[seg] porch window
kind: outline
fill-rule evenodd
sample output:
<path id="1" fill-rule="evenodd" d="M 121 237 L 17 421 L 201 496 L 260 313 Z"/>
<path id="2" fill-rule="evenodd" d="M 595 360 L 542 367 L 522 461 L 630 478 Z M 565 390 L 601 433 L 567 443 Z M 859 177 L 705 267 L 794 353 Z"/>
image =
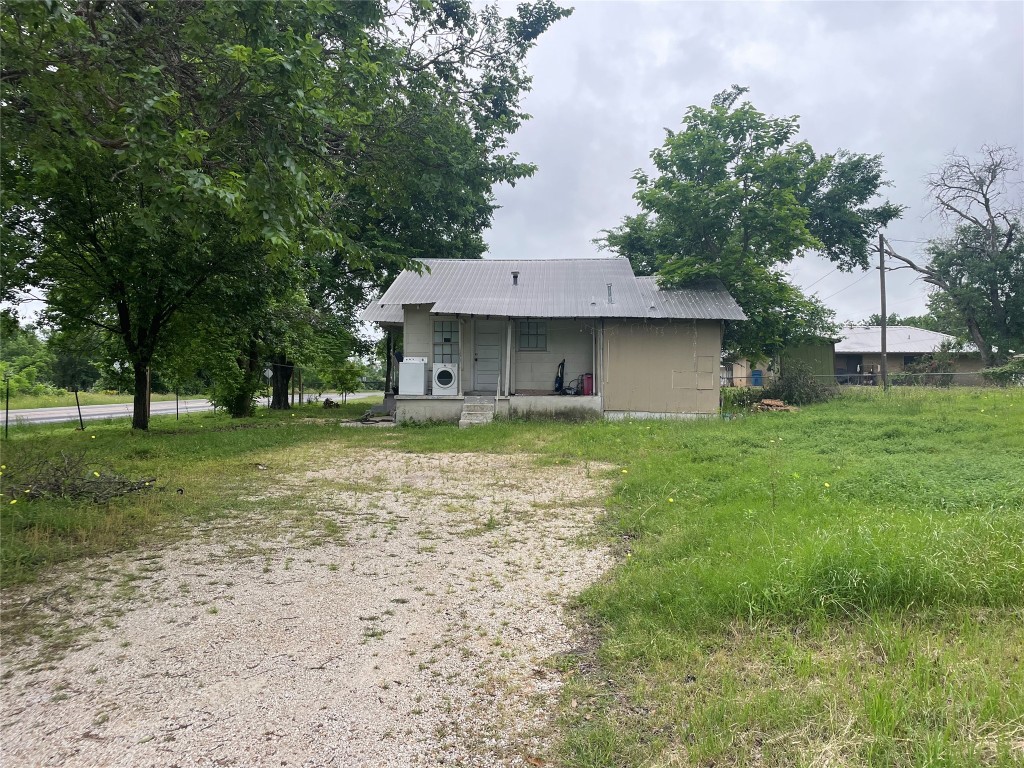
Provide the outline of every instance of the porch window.
<path id="1" fill-rule="evenodd" d="M 519 326 L 519 349 L 529 351 L 546 351 L 547 347 L 547 324 L 543 321 L 520 321 Z"/>
<path id="2" fill-rule="evenodd" d="M 433 321 L 433 363 L 448 363 L 459 364 L 459 322 L 454 321 Z"/>

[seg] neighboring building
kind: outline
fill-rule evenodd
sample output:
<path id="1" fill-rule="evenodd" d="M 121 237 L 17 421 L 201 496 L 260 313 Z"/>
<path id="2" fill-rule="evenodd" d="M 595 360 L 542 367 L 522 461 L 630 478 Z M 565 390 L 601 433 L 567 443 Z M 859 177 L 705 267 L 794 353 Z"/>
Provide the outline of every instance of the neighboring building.
<path id="1" fill-rule="evenodd" d="M 715 281 L 680 290 L 659 290 L 653 277 L 636 277 L 625 258 L 536 260 L 425 260 L 422 274 L 405 270 L 381 298 L 365 309 L 362 319 L 403 335 L 403 355 L 395 404 L 397 421 L 467 420 L 470 412 L 492 407 L 499 412 L 550 412 L 585 409 L 610 417 L 689 417 L 717 413 L 719 406 L 719 369 L 723 321 L 747 319 L 721 283 Z M 563 360 L 562 386 L 578 394 L 567 396 L 556 393 L 556 376 Z"/>
<path id="2" fill-rule="evenodd" d="M 812 375 L 820 379 L 830 379 L 834 374 L 835 340 L 831 339 L 821 339 L 785 348 L 779 355 L 779 375 L 785 375 L 788 366 L 792 364 L 799 364 Z"/>
<path id="3" fill-rule="evenodd" d="M 839 383 L 878 383 L 881 367 L 881 326 L 844 326 L 840 333 L 841 339 L 835 345 L 835 373 Z M 905 367 L 921 360 L 939 351 L 945 345 L 955 345 L 957 340 L 953 336 L 909 326 L 889 326 L 886 333 L 887 369 L 890 374 L 902 372 Z M 980 355 L 973 345 L 967 345 L 954 354 L 952 362 L 954 373 L 972 373 L 983 369 Z"/>

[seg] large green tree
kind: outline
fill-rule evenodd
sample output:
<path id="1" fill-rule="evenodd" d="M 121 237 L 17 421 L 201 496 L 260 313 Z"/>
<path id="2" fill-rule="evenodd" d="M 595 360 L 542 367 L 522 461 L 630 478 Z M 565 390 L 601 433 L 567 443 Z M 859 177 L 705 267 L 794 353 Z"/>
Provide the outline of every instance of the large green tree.
<path id="1" fill-rule="evenodd" d="M 920 273 L 925 281 L 936 288 L 929 301 L 932 312 L 958 318 L 967 338 L 976 345 L 986 366 L 991 366 L 1005 360 L 1014 352 L 1024 352 L 1024 242 L 1020 213 L 1022 186 L 1019 178 L 1020 160 L 1015 150 L 1009 147 L 985 146 L 975 157 L 952 152 L 941 169 L 928 179 L 931 195 L 939 212 L 953 227 L 951 235 L 930 240 L 925 259 L 911 258 L 888 248 L 889 256 Z"/>
<path id="2" fill-rule="evenodd" d="M 731 354 L 755 357 L 774 354 L 790 343 L 832 332 L 831 312 L 817 301 L 806 296 L 790 282 L 784 268 L 794 259 L 814 250 L 845 271 L 868 268 L 870 241 L 880 228 L 900 214 L 899 206 L 874 200 L 885 183 L 880 156 L 839 151 L 819 156 L 806 141 L 797 140 L 798 118 L 768 116 L 740 98 L 748 89 L 735 86 L 717 95 L 709 108 L 690 106 L 680 131 L 668 131 L 664 145 L 651 153 L 655 173 L 636 171 L 638 215 L 627 217 L 619 227 L 605 232 L 599 243 L 629 258 L 638 274 L 657 274 L 663 285 L 676 286 L 712 277 L 722 280 L 749 317 L 748 322 L 729 324 L 724 345 Z"/>
<path id="3" fill-rule="evenodd" d="M 380 18 L 378 5 L 319 1 L 305 3 L 84 1 L 51 3 L 8 3 L 2 20 L 4 129 L 3 162 L 5 241 L 15 244 L 24 278 L 46 292 L 49 317 L 59 328 L 91 323 L 121 338 L 135 372 L 134 428 L 148 427 L 146 373 L 178 314 L 216 311 L 235 295 L 231 283 L 251 275 L 246 259 L 288 259 L 306 242 L 336 243 L 338 237 L 323 221 L 332 190 L 320 168 L 336 144 L 356 141 L 364 110 L 358 101 L 333 98 L 339 88 L 359 89 L 373 78 L 372 64 L 365 55 L 365 28 Z"/>

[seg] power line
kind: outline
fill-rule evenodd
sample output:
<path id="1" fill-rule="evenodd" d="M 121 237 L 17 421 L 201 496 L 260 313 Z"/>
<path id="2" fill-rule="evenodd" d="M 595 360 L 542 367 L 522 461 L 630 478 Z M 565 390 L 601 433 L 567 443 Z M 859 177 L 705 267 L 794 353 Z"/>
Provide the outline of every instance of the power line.
<path id="1" fill-rule="evenodd" d="M 843 292 L 848 289 L 853 287 L 871 275 L 870 270 L 857 280 L 836 292 L 820 300 L 825 301 Z"/>
<path id="2" fill-rule="evenodd" d="M 817 280 L 808 285 L 805 290 L 808 290 L 838 270 L 838 267 L 836 267 Z"/>

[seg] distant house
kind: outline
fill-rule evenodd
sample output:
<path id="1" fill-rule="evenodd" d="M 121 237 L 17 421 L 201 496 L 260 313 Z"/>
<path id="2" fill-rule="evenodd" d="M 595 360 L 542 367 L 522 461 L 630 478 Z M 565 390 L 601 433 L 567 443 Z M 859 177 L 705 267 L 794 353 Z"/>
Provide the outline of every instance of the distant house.
<path id="1" fill-rule="evenodd" d="M 840 334 L 841 338 L 835 345 L 835 373 L 839 383 L 876 383 L 881 370 L 881 326 L 852 326 L 843 326 Z M 956 344 L 956 338 L 949 335 L 909 326 L 888 326 L 886 336 L 887 368 L 890 373 L 901 373 L 907 366 L 924 359 L 941 350 L 943 345 L 952 346 Z M 980 355 L 973 345 L 967 345 L 954 354 L 952 361 L 953 371 L 957 373 L 970 373 L 979 371 L 983 367 Z"/>
<path id="2" fill-rule="evenodd" d="M 628 261 L 620 258 L 537 260 L 424 260 L 424 272 L 404 271 L 382 297 L 365 309 L 361 318 L 402 336 L 403 348 L 395 407 L 397 421 L 454 420 L 466 423 L 494 413 L 587 410 L 606 417 L 689 417 L 716 413 L 719 406 L 719 367 L 724 320 L 745 320 L 743 312 L 721 283 L 709 282 L 679 290 L 659 290 L 654 278 L 635 276 Z"/>

